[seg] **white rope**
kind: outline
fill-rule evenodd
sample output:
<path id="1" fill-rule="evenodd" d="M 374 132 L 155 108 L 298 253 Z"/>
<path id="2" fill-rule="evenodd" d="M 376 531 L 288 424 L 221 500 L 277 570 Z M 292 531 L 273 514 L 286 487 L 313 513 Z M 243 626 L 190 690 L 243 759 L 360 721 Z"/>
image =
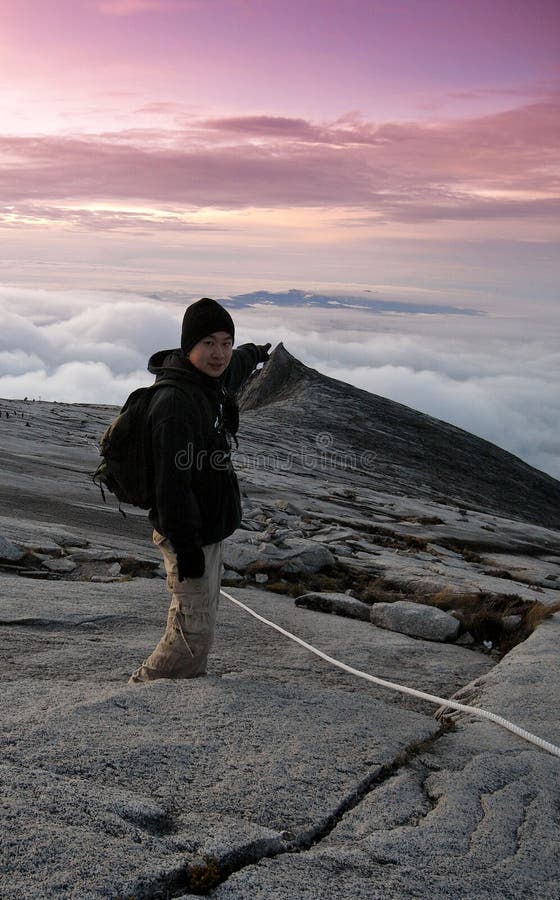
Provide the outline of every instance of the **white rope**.
<path id="1" fill-rule="evenodd" d="M 489 720 L 555 756 L 560 757 L 560 747 L 553 744 L 525 730 L 494 713 L 483 709 L 462 704 L 455 701 L 446 699 L 382 679 L 352 667 L 335 659 L 319 650 L 300 638 L 260 615 L 249 607 L 226 592 L 220 591 L 225 597 L 257 619 L 333 665 L 351 674 L 387 688 L 463 712 L 469 713 L 477 717 Z"/>

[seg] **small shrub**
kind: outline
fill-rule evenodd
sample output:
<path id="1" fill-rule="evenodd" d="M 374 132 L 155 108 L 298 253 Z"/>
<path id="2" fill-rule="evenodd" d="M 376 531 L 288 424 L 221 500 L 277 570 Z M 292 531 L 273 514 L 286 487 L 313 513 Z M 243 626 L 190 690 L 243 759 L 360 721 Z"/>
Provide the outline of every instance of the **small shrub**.
<path id="1" fill-rule="evenodd" d="M 206 857 L 202 863 L 191 865 L 188 871 L 187 885 L 189 892 L 196 894 L 203 895 L 207 894 L 221 882 L 221 874 L 218 862 L 214 857 Z"/>
<path id="2" fill-rule="evenodd" d="M 140 561 L 133 557 L 127 557 L 119 561 L 121 573 L 132 577 L 149 577 L 153 575 L 155 570 L 158 569 L 159 563 L 148 561 Z"/>
<path id="3" fill-rule="evenodd" d="M 544 620 L 551 617 L 555 613 L 560 611 L 560 601 L 547 605 L 544 604 L 539 601 L 535 601 L 531 607 L 527 611 L 525 617 L 525 627 L 529 629 L 529 633 L 535 630 L 538 625 Z"/>
<path id="4" fill-rule="evenodd" d="M 408 516 L 398 521 L 413 523 L 413 524 L 430 525 L 436 525 L 445 524 L 444 520 L 439 517 L 435 516 Z"/>
<path id="5" fill-rule="evenodd" d="M 503 579 L 512 580 L 516 580 L 513 574 L 507 570 L 501 569 L 486 569 L 483 573 L 484 575 Z"/>
<path id="6" fill-rule="evenodd" d="M 460 617 L 464 631 L 470 632 L 477 643 L 490 640 L 502 655 L 510 651 L 515 646 L 526 639 L 542 621 L 560 610 L 560 601 L 548 606 L 538 601 L 528 601 L 516 594 L 498 594 L 487 592 L 459 594 L 447 588 L 429 597 L 427 602 L 446 611 L 455 610 Z M 520 615 L 521 620 L 518 626 L 512 630 L 505 629 L 502 622 L 505 616 Z"/>
<path id="7" fill-rule="evenodd" d="M 410 597 L 410 592 L 406 592 L 390 580 L 382 577 L 378 577 L 368 582 L 366 586 L 361 590 L 356 591 L 358 599 L 371 605 L 378 602 L 388 602 L 390 603 Z"/>
<path id="8" fill-rule="evenodd" d="M 473 563 L 481 563 L 482 559 L 480 555 L 473 551 L 467 548 L 462 548 L 460 551 L 465 561 Z"/>
<path id="9" fill-rule="evenodd" d="M 399 535 L 397 540 L 401 540 L 405 547 L 424 551 L 428 549 L 427 548 L 428 543 L 427 539 L 411 535 Z"/>

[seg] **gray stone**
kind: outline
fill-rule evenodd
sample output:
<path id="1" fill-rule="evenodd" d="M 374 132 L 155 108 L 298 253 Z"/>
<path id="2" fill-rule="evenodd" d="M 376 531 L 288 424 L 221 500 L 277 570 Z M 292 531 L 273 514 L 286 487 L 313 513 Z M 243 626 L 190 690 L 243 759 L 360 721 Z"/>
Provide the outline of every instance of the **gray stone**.
<path id="1" fill-rule="evenodd" d="M 515 615 L 511 614 L 513 615 L 504 616 L 501 621 L 504 628 L 506 632 L 513 632 L 518 628 L 522 621 L 521 615 Z"/>
<path id="2" fill-rule="evenodd" d="M 50 571 L 63 574 L 73 572 L 77 567 L 76 563 L 72 560 L 66 557 L 62 557 L 60 558 L 48 558 L 42 561 L 42 566 Z"/>
<path id="3" fill-rule="evenodd" d="M 322 529 L 314 534 L 314 540 L 326 543 L 337 542 L 356 538 L 357 536 L 355 532 L 349 529 L 348 529 L 333 526 Z"/>
<path id="4" fill-rule="evenodd" d="M 475 642 L 473 637 L 469 631 L 465 632 L 456 639 L 455 643 L 460 646 L 472 646 Z"/>
<path id="5" fill-rule="evenodd" d="M 286 513 L 291 516 L 300 517 L 304 514 L 304 509 L 297 505 L 291 502 L 279 499 L 274 502 L 274 506 L 279 510 Z"/>
<path id="6" fill-rule="evenodd" d="M 453 616 L 439 609 L 421 604 L 400 600 L 393 603 L 375 603 L 371 608 L 370 618 L 372 623 L 380 627 L 412 636 L 435 641 L 450 641 L 456 638 L 460 629 L 460 622 Z"/>
<path id="7" fill-rule="evenodd" d="M 286 541 L 284 547 L 278 547 L 270 543 L 261 543 L 256 545 L 252 540 L 247 540 L 244 533 L 240 536 L 237 532 L 233 537 L 224 542 L 224 565 L 238 572 L 242 572 L 251 566 L 258 566 L 275 568 L 287 573 L 311 573 L 316 572 L 325 567 L 334 565 L 335 559 L 327 547 L 309 540 L 295 538 Z"/>
<path id="8" fill-rule="evenodd" d="M 335 563 L 335 558 L 327 548 L 310 541 L 299 539 L 294 539 L 286 543 L 287 547 L 282 563 L 282 570 L 287 573 L 305 573 L 310 574 L 317 572 L 326 567 L 332 567 Z"/>
<path id="9" fill-rule="evenodd" d="M 66 550 L 75 560 L 80 562 L 87 561 L 100 561 L 98 562 L 114 561 L 116 556 L 120 556 L 125 559 L 126 554 L 123 550 L 121 554 L 112 550 L 96 548 L 83 548 L 71 546 Z"/>
<path id="10" fill-rule="evenodd" d="M 243 576 L 239 575 L 238 573 L 231 569 L 226 569 L 223 573 L 222 580 L 225 581 L 234 583 L 243 581 Z"/>
<path id="11" fill-rule="evenodd" d="M 269 578 L 268 574 L 264 573 L 257 573 L 255 576 L 255 580 L 257 584 L 262 584 L 266 583 L 269 579 Z"/>
<path id="12" fill-rule="evenodd" d="M 332 592 L 308 592 L 308 593 L 298 596 L 295 601 L 296 606 L 327 613 L 333 613 L 339 615 L 364 621 L 369 621 L 371 608 L 369 605 L 364 603 L 359 600 L 342 593 Z"/>
<path id="13" fill-rule="evenodd" d="M 51 533 L 52 538 L 62 548 L 73 547 L 85 548 L 89 545 L 89 541 L 85 536 L 80 536 L 70 532 L 63 528 L 55 528 Z"/>
<path id="14" fill-rule="evenodd" d="M 352 548 L 344 544 L 333 543 L 329 543 L 329 549 L 335 556 L 345 558 L 350 558 L 353 556 L 353 552 Z"/>
<path id="15" fill-rule="evenodd" d="M 19 562 L 25 555 L 25 550 L 18 546 L 8 539 L 0 535 L 0 560 L 12 562 Z"/>
<path id="16" fill-rule="evenodd" d="M 108 574 L 113 577 L 119 576 L 121 573 L 121 567 L 120 563 L 116 562 L 111 566 L 110 567 L 108 571 Z"/>

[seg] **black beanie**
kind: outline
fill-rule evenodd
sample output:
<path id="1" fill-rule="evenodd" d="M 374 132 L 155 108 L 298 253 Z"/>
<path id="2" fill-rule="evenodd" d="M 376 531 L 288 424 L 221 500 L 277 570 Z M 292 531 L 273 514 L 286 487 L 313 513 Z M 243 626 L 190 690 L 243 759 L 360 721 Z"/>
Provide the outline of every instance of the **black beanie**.
<path id="1" fill-rule="evenodd" d="M 202 339 L 213 333 L 223 331 L 231 335 L 233 342 L 235 335 L 235 329 L 233 321 L 228 311 L 213 299 L 203 298 L 187 308 L 183 318 L 181 340 L 181 348 L 187 353 Z"/>

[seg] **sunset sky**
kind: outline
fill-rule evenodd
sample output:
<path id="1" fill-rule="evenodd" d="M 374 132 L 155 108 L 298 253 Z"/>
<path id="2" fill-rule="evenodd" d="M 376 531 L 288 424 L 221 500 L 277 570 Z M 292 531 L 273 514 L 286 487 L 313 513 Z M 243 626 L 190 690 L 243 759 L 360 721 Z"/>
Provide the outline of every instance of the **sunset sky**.
<path id="1" fill-rule="evenodd" d="M 493 357 L 512 358 L 511 342 L 536 341 L 527 361 L 507 377 L 524 377 L 537 358 L 544 385 L 558 375 L 558 320 L 560 173 L 560 7 L 556 0 L 177 0 L 2 0 L 0 7 L 0 283 L 0 302 L 13 327 L 0 348 L 0 394 L 17 396 L 18 378 L 40 370 L 46 380 L 56 372 L 57 360 L 37 353 L 46 329 L 96 308 L 107 311 L 118 300 L 133 309 L 155 294 L 161 295 L 161 313 L 177 322 L 186 300 L 203 295 L 226 297 L 248 291 L 303 290 L 360 295 L 364 291 L 401 302 L 459 306 L 481 312 L 487 325 L 430 320 L 410 340 L 441 348 L 448 335 L 465 336 L 465 352 L 479 372 L 465 368 L 462 379 L 497 373 L 480 362 L 481 345 L 491 332 Z M 95 363 L 94 342 L 82 344 L 77 328 L 75 361 Z M 242 313 L 247 335 L 266 335 L 266 321 Z M 374 391 L 379 360 L 374 353 L 364 385 Z M 368 327 L 372 333 L 396 334 L 381 316 Z M 327 325 L 313 324 L 318 345 Z M 297 335 L 305 334 L 306 319 L 299 317 Z M 403 319 L 403 331 L 412 335 L 415 327 Z M 272 338 L 283 337 L 281 320 Z M 423 372 L 438 368 L 425 359 Z"/>

